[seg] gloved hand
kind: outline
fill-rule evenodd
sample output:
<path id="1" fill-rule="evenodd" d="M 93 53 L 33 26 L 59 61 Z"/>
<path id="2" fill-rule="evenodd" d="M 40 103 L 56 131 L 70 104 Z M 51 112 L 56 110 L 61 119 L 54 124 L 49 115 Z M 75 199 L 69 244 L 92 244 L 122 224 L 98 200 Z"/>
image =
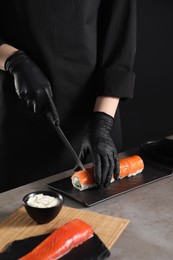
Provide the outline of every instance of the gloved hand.
<path id="1" fill-rule="evenodd" d="M 10 72 L 14 77 L 15 90 L 20 99 L 22 99 L 31 110 L 36 113 L 46 109 L 49 110 L 54 113 L 54 109 L 52 106 L 52 92 L 50 84 L 48 80 L 43 73 L 35 63 L 22 51 L 17 51 L 7 59 L 4 66 L 6 71 Z"/>
<path id="2" fill-rule="evenodd" d="M 96 184 L 100 187 L 104 186 L 105 188 L 109 185 L 113 172 L 116 179 L 119 175 L 119 163 L 118 154 L 116 148 L 110 135 L 111 130 L 113 123 L 113 118 L 109 115 L 105 113 L 101 112 L 93 112 L 89 126 L 88 135 L 84 138 L 79 156 L 82 162 L 85 163 L 87 156 L 91 153 L 93 161 L 94 167 L 94 176 Z"/>

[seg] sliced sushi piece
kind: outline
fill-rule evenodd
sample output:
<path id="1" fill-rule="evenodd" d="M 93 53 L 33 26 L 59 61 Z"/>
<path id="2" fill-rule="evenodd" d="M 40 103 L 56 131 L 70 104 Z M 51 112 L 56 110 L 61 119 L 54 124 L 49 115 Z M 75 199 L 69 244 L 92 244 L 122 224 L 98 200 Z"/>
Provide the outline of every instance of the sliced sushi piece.
<path id="1" fill-rule="evenodd" d="M 92 227 L 85 222 L 79 219 L 73 219 L 73 220 L 67 223 L 61 227 L 59 228 L 50 235 L 42 242 L 30 252 L 24 256 L 19 259 L 20 260 L 53 260 L 58 259 L 60 258 L 66 254 L 71 250 L 84 242 L 93 236 L 93 232 Z"/>
<path id="2" fill-rule="evenodd" d="M 87 168 L 87 174 L 86 171 L 82 170 L 78 171 L 73 174 L 71 178 L 72 184 L 74 187 L 81 191 L 83 190 L 92 188 L 96 186 L 96 185 L 94 181 L 94 171 L 93 167 L 89 167 L 91 168 Z"/>
<path id="3" fill-rule="evenodd" d="M 88 168 L 87 169 L 87 173 L 84 171 L 83 170 L 75 172 L 71 177 L 72 185 L 76 188 L 81 191 L 92 188 L 97 186 L 94 180 L 94 168 L 92 167 Z M 112 176 L 111 183 L 115 181 L 114 176 Z"/>
<path id="4" fill-rule="evenodd" d="M 144 167 L 144 163 L 141 157 L 137 155 L 132 155 L 134 156 L 128 156 L 130 157 L 120 159 L 120 168 L 119 179 L 123 179 L 125 177 L 129 177 L 134 176 L 139 173 L 143 171 Z M 74 173 L 71 177 L 72 185 L 77 189 L 81 191 L 92 188 L 96 186 L 94 179 L 94 168 L 92 167 L 88 168 L 87 169 L 87 174 L 86 172 L 82 170 Z M 112 177 L 111 182 L 114 182 L 115 180 L 113 174 Z"/>

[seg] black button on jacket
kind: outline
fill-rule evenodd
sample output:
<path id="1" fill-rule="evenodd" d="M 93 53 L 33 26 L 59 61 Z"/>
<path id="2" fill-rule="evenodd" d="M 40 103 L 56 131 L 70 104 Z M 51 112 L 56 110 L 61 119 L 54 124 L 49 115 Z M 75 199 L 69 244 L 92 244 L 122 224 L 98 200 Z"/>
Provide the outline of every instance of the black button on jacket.
<path id="1" fill-rule="evenodd" d="M 38 0 L 34 1 L 26 0 L 1 0 L 0 17 L 0 44 L 7 43 L 27 53 L 30 58 L 34 60 L 50 81 L 53 93 L 53 98 L 61 119 L 61 126 L 74 148 L 78 153 L 83 138 L 86 133 L 89 116 L 93 108 L 96 97 L 101 95 L 118 96 L 123 100 L 132 98 L 135 78 L 133 67 L 136 49 L 136 0 Z M 40 115 L 33 115 L 18 98 L 14 88 L 13 78 L 9 73 L 0 71 L 0 188 L 0 192 L 7 186 L 12 187 L 72 168 L 75 162 L 45 118 Z M 120 137 L 115 138 L 119 130 L 119 124 L 115 121 L 112 133 L 115 142 L 119 147 Z"/>

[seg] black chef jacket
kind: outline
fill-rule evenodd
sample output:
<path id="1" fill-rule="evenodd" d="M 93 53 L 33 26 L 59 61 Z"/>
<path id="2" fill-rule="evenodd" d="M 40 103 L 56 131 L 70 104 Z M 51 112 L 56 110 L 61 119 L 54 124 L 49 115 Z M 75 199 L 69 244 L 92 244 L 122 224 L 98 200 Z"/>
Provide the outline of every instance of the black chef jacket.
<path id="1" fill-rule="evenodd" d="M 136 51 L 136 11 L 135 0 L 34 0 L 1 0 L 0 9 L 0 44 L 7 43 L 27 53 L 32 60 L 34 60 L 50 81 L 53 93 L 53 98 L 60 116 L 61 126 L 66 135 L 78 154 L 82 140 L 86 133 L 88 120 L 97 96 L 103 95 L 110 96 L 118 96 L 122 100 L 132 98 L 133 92 L 135 75 L 132 70 Z M 27 109 L 15 92 L 13 77 L 8 73 L 0 70 L 0 191 L 10 188 L 44 177 L 72 168 L 75 164 L 72 157 L 43 115 L 35 115 Z M 121 143 L 120 128 L 119 123 L 115 121 L 111 136 L 119 149 Z"/>

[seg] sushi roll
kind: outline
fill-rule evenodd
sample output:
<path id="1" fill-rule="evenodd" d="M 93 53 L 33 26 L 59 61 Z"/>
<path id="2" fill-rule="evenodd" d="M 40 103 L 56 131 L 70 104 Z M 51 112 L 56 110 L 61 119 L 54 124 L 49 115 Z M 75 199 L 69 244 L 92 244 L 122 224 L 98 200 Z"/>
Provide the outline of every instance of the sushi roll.
<path id="1" fill-rule="evenodd" d="M 121 179 L 125 177 L 129 177 L 137 175 L 137 174 L 142 172 L 144 168 L 144 163 L 141 157 L 137 155 L 132 155 L 134 156 L 128 156 L 130 157 L 120 159 L 120 170 L 119 179 Z"/>
<path id="2" fill-rule="evenodd" d="M 142 172 L 144 168 L 144 163 L 141 157 L 137 155 L 132 155 L 134 156 L 128 156 L 130 157 L 120 159 L 120 171 L 118 179 L 122 179 L 126 177 L 129 177 L 134 176 Z M 91 168 L 87 168 L 87 172 L 86 172 L 82 170 L 74 173 L 71 177 L 72 185 L 77 189 L 81 191 L 95 187 L 96 187 L 96 185 L 94 179 L 94 167 L 89 167 Z M 115 181 L 114 176 L 113 174 L 112 176 L 111 183 Z"/>

